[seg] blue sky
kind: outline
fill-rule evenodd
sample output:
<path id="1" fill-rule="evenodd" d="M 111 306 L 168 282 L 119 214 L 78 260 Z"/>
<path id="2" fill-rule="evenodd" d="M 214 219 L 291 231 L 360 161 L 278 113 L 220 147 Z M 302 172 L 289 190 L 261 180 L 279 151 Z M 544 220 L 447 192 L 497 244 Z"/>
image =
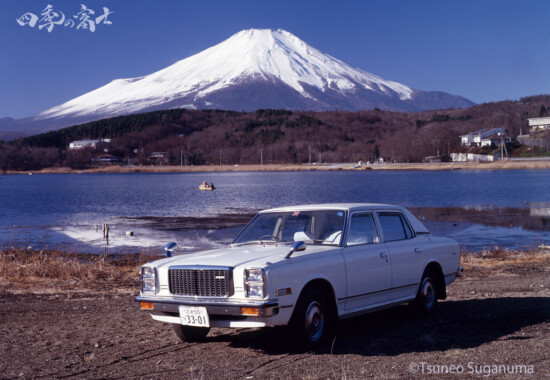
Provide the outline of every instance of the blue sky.
<path id="1" fill-rule="evenodd" d="M 251 28 L 286 29 L 314 47 L 347 63 L 388 79 L 422 90 L 439 90 L 463 96 L 479 103 L 519 98 L 523 96 L 550 93 L 550 0 L 471 0 L 449 1 L 377 0 L 350 1 L 228 0 L 222 1 L 152 0 L 0 0 L 0 117 L 9 116 L 19 118 L 33 115 L 99 87 L 117 78 L 136 77 L 152 73 L 220 42 L 241 30 Z M 101 15 L 105 6 L 113 13 L 107 16 L 112 25 L 98 24 L 95 32 L 56 25 L 51 32 L 17 24 L 16 19 L 29 12 L 39 15 L 49 3 L 68 18 L 80 11 L 81 4 Z"/>

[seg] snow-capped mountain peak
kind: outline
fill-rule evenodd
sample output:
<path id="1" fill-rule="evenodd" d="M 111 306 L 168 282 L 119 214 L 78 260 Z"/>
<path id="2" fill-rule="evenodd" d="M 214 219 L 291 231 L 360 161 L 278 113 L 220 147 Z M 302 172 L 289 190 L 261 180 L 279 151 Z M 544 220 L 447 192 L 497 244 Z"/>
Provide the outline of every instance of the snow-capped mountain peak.
<path id="1" fill-rule="evenodd" d="M 254 110 L 258 108 L 281 108 L 318 110 L 341 109 L 352 110 L 378 107 L 383 109 L 404 110 L 419 110 L 427 107 L 414 105 L 419 95 L 422 105 L 435 96 L 425 96 L 430 93 L 414 90 L 402 84 L 387 80 L 349 65 L 314 48 L 287 31 L 264 29 L 249 29 L 238 32 L 223 42 L 156 72 L 142 77 L 115 80 L 102 87 L 39 114 L 34 120 L 53 119 L 76 119 L 84 121 L 110 116 L 167 108 L 211 108 L 245 110 Z M 465 99 L 444 94 L 457 99 L 461 106 L 474 104 Z M 437 98 L 441 97 L 443 93 L 437 93 Z"/>

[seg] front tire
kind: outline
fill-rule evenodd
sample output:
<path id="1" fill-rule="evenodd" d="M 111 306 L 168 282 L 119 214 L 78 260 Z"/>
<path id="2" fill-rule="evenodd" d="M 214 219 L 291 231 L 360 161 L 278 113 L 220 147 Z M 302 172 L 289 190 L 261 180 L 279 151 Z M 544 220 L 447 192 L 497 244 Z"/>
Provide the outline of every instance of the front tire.
<path id="1" fill-rule="evenodd" d="M 333 319 L 332 312 L 324 294 L 318 288 L 308 288 L 302 295 L 295 311 L 292 322 L 292 330 L 299 342 L 300 348 L 311 349 L 318 349 L 326 342 L 331 335 L 333 328 Z"/>
<path id="2" fill-rule="evenodd" d="M 413 307 L 421 314 L 433 314 L 436 308 L 438 300 L 437 287 L 435 281 L 435 277 L 431 271 L 427 271 L 423 276 L 421 282 L 416 298 L 413 303 Z"/>
<path id="3" fill-rule="evenodd" d="M 175 333 L 182 342 L 189 342 L 187 343 L 195 342 L 199 342 L 204 341 L 210 329 L 208 328 L 200 327 L 188 326 L 177 324 L 173 324 L 173 328 Z"/>

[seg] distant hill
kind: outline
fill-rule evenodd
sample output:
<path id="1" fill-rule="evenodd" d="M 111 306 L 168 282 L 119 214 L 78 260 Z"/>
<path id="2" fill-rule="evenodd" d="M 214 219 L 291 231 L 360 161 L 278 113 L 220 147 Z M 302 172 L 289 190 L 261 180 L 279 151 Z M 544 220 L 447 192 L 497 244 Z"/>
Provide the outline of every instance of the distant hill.
<path id="1" fill-rule="evenodd" d="M 312 162 L 333 162 L 372 161 L 380 157 L 387 161 L 418 162 L 429 156 L 448 157 L 450 152 L 460 144 L 459 135 L 485 128 L 502 127 L 507 129 L 513 138 L 528 129 L 527 117 L 537 117 L 550 107 L 550 94 L 523 98 L 518 101 L 507 101 L 483 104 L 465 109 L 430 111 L 416 113 L 375 110 L 354 112 L 338 111 L 312 112 L 262 109 L 252 113 L 214 110 L 187 110 L 179 109 L 144 113 L 101 120 L 16 140 L 10 143 L 0 143 L 0 168 L 25 168 L 33 170 L 48 166 L 89 166 L 92 155 L 107 151 L 125 162 L 148 164 L 152 152 L 164 152 L 167 164 L 179 165 L 182 158 L 188 164 L 252 164 L 260 162 L 260 149 L 264 163 L 297 163 Z M 90 150 L 66 152 L 69 143 L 74 140 L 112 138 L 111 143 L 100 145 L 95 152 Z"/>

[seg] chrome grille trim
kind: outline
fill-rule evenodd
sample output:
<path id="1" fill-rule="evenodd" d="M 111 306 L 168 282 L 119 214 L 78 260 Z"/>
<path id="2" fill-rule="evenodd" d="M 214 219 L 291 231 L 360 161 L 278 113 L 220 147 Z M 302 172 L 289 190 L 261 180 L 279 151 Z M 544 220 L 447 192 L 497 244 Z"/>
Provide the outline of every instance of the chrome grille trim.
<path id="1" fill-rule="evenodd" d="M 232 268 L 222 267 L 171 267 L 169 270 L 169 289 L 171 294 L 185 296 L 208 297 L 228 297 L 233 295 L 233 291 Z"/>

